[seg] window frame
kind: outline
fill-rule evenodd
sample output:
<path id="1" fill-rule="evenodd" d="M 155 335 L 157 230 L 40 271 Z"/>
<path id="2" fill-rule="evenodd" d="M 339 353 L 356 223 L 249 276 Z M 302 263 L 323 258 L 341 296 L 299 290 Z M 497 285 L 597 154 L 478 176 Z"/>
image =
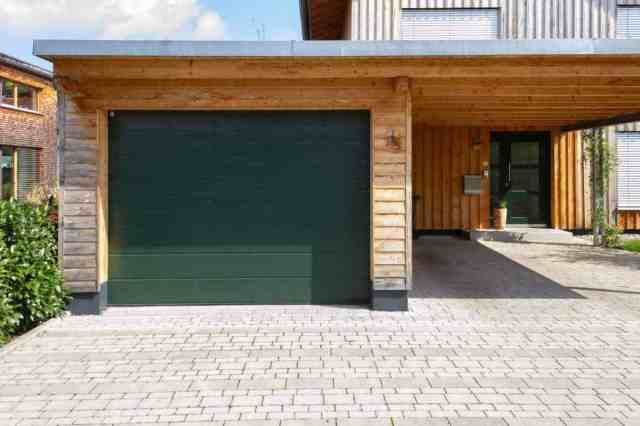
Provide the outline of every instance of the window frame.
<path id="1" fill-rule="evenodd" d="M 615 37 L 616 39 L 631 40 L 640 40 L 640 36 L 638 37 L 626 37 L 628 36 L 623 37 L 620 32 L 620 24 L 619 20 L 620 16 L 620 10 L 637 10 L 639 19 L 640 19 L 640 5 L 635 5 L 629 4 L 631 5 L 617 5 L 616 14 L 616 29 L 615 27 L 616 32 Z"/>
<path id="2" fill-rule="evenodd" d="M 18 195 L 18 149 L 15 147 L 4 145 L 0 145 L 0 158 L 3 157 L 5 152 L 11 152 L 12 161 L 12 187 L 11 196 L 7 199 L 17 199 Z M 2 177 L 2 173 L 0 169 L 0 200 L 5 200 L 2 188 L 4 184 Z"/>
<path id="3" fill-rule="evenodd" d="M 0 100 L 0 106 L 7 108 L 34 113 L 40 113 L 39 110 L 40 103 L 39 100 L 39 94 L 40 90 L 36 87 L 8 78 L 0 76 L 0 83 L 6 81 L 13 83 L 13 104 L 5 103 L 1 97 Z M 19 99 L 18 95 L 20 86 L 29 89 L 33 94 L 33 109 L 29 108 L 19 107 Z"/>
<path id="4" fill-rule="evenodd" d="M 616 202 L 618 211 L 636 211 L 640 210 L 640 202 L 635 201 L 636 196 L 632 196 L 632 200 L 622 199 L 623 195 L 623 191 L 621 189 L 622 182 L 629 182 L 633 177 L 626 177 L 622 178 L 623 171 L 621 166 L 624 164 L 624 169 L 626 170 L 630 167 L 637 167 L 640 171 L 640 156 L 633 157 L 637 163 L 625 158 L 625 152 L 622 152 L 622 144 L 623 134 L 629 134 L 629 133 L 638 135 L 638 140 L 637 144 L 640 145 L 640 132 L 634 132 L 616 131 L 616 161 L 617 165 L 616 170 Z M 638 199 L 640 199 L 640 185 L 638 185 L 637 191 L 638 191 Z M 629 187 L 624 191 L 629 194 Z M 629 144 L 633 142 L 625 142 Z M 636 149 L 640 150 L 640 146 Z"/>
<path id="5" fill-rule="evenodd" d="M 407 7 L 405 8 L 401 8 L 400 13 L 400 34 L 401 40 L 408 40 L 403 33 L 402 28 L 402 20 L 404 12 L 415 12 L 419 11 L 430 12 L 454 12 L 491 11 L 495 12 L 496 16 L 495 38 L 489 39 L 480 39 L 483 40 L 500 40 L 502 37 L 503 28 L 502 19 L 502 8 L 498 7 Z M 461 41 L 473 40 L 470 39 L 446 38 L 448 39 L 425 39 L 422 41 L 460 40 Z"/>
<path id="6" fill-rule="evenodd" d="M 26 198 L 31 191 L 42 183 L 42 176 L 41 161 L 42 149 L 34 147 L 25 147 L 9 145 L 0 145 L 0 160 L 3 155 L 10 155 L 12 164 L 11 180 L 11 194 L 8 198 L 4 198 L 4 194 L 2 191 L 3 182 L 1 168 L 0 171 L 0 200 L 22 200 Z M 35 156 L 33 162 L 28 161 L 25 163 L 20 158 L 23 153 L 30 152 Z M 30 188 L 27 184 L 27 189 L 22 188 L 22 181 L 32 175 L 32 185 Z M 32 164 L 34 168 L 29 167 Z"/>

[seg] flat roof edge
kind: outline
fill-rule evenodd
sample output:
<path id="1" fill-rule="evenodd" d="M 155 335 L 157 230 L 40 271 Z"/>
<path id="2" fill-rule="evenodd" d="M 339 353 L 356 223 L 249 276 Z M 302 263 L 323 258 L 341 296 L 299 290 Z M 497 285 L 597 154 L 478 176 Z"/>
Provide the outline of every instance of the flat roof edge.
<path id="1" fill-rule="evenodd" d="M 59 57 L 203 57 L 345 57 L 363 57 L 478 56 L 534 56 L 557 55 L 640 55 L 640 42 L 636 40 L 608 39 L 570 40 L 551 40 L 429 41 L 270 41 L 259 42 L 249 41 L 119 41 L 97 40 L 35 40 L 33 46 L 34 55 L 49 60 Z"/>

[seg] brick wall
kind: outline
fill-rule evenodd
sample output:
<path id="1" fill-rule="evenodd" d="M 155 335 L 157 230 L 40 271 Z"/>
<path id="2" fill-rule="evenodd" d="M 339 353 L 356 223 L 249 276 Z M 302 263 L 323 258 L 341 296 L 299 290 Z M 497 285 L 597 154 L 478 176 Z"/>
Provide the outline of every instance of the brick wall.
<path id="1" fill-rule="evenodd" d="M 5 78 L 37 88 L 38 92 L 38 112 L 32 112 L 20 111 L 0 106 L 0 145 L 41 148 L 40 154 L 41 166 L 41 182 L 46 183 L 55 182 L 56 176 L 56 130 L 57 96 L 52 81 L 31 74 L 5 65 L 0 64 L 0 77 Z"/>

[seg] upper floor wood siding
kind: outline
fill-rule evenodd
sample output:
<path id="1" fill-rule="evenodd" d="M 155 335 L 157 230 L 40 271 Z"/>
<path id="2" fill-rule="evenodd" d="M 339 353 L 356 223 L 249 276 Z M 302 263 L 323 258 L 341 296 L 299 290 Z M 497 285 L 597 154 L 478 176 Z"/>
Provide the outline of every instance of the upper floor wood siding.
<path id="1" fill-rule="evenodd" d="M 347 5 L 344 38 L 348 40 L 401 40 L 400 19 L 402 9 L 435 8 L 449 9 L 454 8 L 500 8 L 500 20 L 499 37 L 503 39 L 596 38 L 616 38 L 616 20 L 617 6 L 626 5 L 640 5 L 640 0 L 351 0 Z"/>

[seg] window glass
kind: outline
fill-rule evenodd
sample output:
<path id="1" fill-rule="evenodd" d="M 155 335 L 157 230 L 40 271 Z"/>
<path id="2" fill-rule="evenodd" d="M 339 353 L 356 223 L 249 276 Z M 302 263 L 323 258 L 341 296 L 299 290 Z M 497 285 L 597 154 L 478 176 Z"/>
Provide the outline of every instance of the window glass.
<path id="1" fill-rule="evenodd" d="M 617 30 L 617 38 L 626 39 L 640 39 L 640 6 L 619 6 L 618 9 L 616 26 Z"/>
<path id="2" fill-rule="evenodd" d="M 15 187 L 17 187 L 17 191 L 16 198 L 23 200 L 27 198 L 30 193 L 39 185 L 40 156 L 38 149 L 26 148 L 17 148 L 17 157 L 18 161 L 17 180 Z"/>
<path id="3" fill-rule="evenodd" d="M 618 207 L 621 210 L 640 210 L 640 132 L 617 132 L 616 137 L 616 143 L 617 153 L 616 157 L 617 177 L 617 185 Z"/>
<path id="4" fill-rule="evenodd" d="M 497 39 L 499 35 L 499 9 L 487 8 L 467 9 L 457 8 L 455 9 L 403 9 L 401 13 L 401 39 L 406 40 L 490 40 Z"/>
<path id="5" fill-rule="evenodd" d="M 0 147 L 0 199 L 9 199 L 14 197 L 14 157 L 12 149 L 5 147 Z"/>
<path id="6" fill-rule="evenodd" d="M 1 88 L 0 99 L 0 103 L 8 105 L 15 106 L 15 94 L 14 90 L 15 86 L 14 82 L 9 80 L 3 79 L 0 80 Z"/>
<path id="7" fill-rule="evenodd" d="M 34 88 L 27 86 L 22 85 L 18 84 L 18 107 L 23 109 L 36 110 L 36 92 Z"/>

